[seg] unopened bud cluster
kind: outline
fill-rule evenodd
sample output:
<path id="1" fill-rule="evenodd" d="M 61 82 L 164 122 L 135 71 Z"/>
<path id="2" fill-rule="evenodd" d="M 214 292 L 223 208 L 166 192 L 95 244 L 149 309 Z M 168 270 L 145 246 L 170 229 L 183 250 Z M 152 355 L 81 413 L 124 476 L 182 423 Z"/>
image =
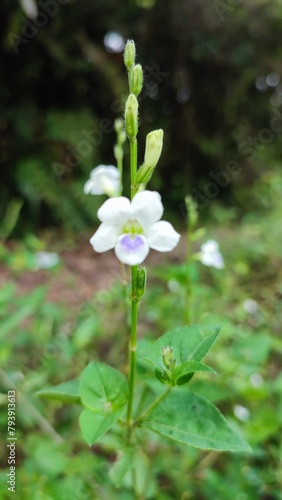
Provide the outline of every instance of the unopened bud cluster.
<path id="1" fill-rule="evenodd" d="M 128 72 L 128 77 L 130 93 L 125 105 L 125 127 L 127 136 L 131 142 L 135 141 L 138 131 L 138 103 L 137 98 L 142 91 L 143 81 L 143 72 L 141 64 L 135 64 L 136 51 L 134 42 L 132 40 L 128 40 L 125 47 L 124 56 L 124 62 Z M 147 134 L 144 158 L 144 162 L 137 172 L 137 177 L 136 181 L 139 188 L 142 184 L 144 188 L 150 179 L 162 153 L 163 143 L 163 129 L 158 129 Z"/>
<path id="2" fill-rule="evenodd" d="M 123 128 L 123 120 L 121 119 L 116 119 L 114 125 L 115 130 L 117 135 L 117 143 L 114 147 L 114 155 L 117 161 L 117 162 L 121 162 L 123 159 L 123 145 L 126 139 L 126 134 Z"/>

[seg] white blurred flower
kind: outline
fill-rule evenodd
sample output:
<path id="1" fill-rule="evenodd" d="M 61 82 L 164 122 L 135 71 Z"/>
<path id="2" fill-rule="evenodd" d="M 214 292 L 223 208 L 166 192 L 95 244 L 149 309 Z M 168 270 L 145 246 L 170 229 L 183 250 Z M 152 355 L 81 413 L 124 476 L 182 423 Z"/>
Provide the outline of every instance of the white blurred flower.
<path id="1" fill-rule="evenodd" d="M 214 267 L 218 269 L 222 269 L 225 267 L 223 258 L 221 252 L 220 252 L 218 243 L 214 240 L 209 240 L 201 246 L 200 259 L 202 263 L 203 264 L 207 266 Z"/>
<path id="2" fill-rule="evenodd" d="M 60 259 L 58 255 L 56 253 L 52 253 L 44 251 L 41 251 L 36 253 L 35 257 L 36 265 L 38 269 L 49 269 L 55 266 L 59 263 Z"/>
<path id="3" fill-rule="evenodd" d="M 255 373 L 250 376 L 250 381 L 251 385 L 255 388 L 261 387 L 263 384 L 263 379 L 261 375 L 257 373 Z"/>
<path id="4" fill-rule="evenodd" d="M 38 8 L 35 0 L 19 0 L 19 2 L 24 12 L 29 19 L 36 19 L 38 15 Z"/>
<path id="5" fill-rule="evenodd" d="M 162 252 L 172 251 L 178 243 L 180 236 L 174 229 L 170 223 L 166 221 L 159 221 L 163 213 L 163 207 L 159 193 L 148 191 L 144 191 L 136 194 L 132 201 L 124 197 L 120 197 L 108 199 L 100 208 L 97 214 L 102 223 L 96 232 L 90 240 L 94 250 L 98 252 L 103 252 L 114 248 L 117 258 L 122 262 L 131 266 L 141 264 L 147 256 L 150 248 Z"/>
<path id="6" fill-rule="evenodd" d="M 109 165 L 99 165 L 90 172 L 90 179 L 85 183 L 84 188 L 84 193 L 87 194 L 97 195 L 106 194 L 110 197 L 118 196 L 120 192 L 121 187 L 120 178 L 120 173 L 116 166 Z"/>
<path id="7" fill-rule="evenodd" d="M 178 280 L 174 279 L 170 279 L 167 284 L 167 287 L 170 292 L 175 293 L 179 292 L 180 288 L 180 285 Z"/>
<path id="8" fill-rule="evenodd" d="M 234 405 L 233 410 L 234 415 L 240 420 L 242 421 L 246 421 L 249 419 L 250 415 L 250 413 L 248 409 L 240 405 Z"/>
<path id="9" fill-rule="evenodd" d="M 256 301 L 252 299 L 246 299 L 243 303 L 243 307 L 246 312 L 250 314 L 254 314 L 259 311 L 259 307 Z"/>

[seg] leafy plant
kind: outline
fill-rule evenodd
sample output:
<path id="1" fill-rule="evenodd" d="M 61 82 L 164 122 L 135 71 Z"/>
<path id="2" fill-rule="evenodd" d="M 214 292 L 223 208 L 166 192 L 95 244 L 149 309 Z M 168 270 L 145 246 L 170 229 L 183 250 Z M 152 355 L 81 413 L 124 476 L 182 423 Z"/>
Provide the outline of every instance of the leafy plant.
<path id="1" fill-rule="evenodd" d="M 122 141 L 117 140 L 116 155 L 119 160 L 119 170 L 112 166 L 93 169 L 85 191 L 95 194 L 105 191 L 112 196 L 98 209 L 98 217 L 101 221 L 101 225 L 90 241 L 95 251 L 102 252 L 113 248 L 122 265 L 127 264 L 131 267 L 131 282 L 130 291 L 131 311 L 128 368 L 128 376 L 113 367 L 95 360 L 90 362 L 83 371 L 79 380 L 68 381 L 56 387 L 42 390 L 37 395 L 80 405 L 82 409 L 80 416 L 80 428 L 87 443 L 91 446 L 110 429 L 114 436 L 118 436 L 122 452 L 114 466 L 112 476 L 117 484 L 121 484 L 129 467 L 134 477 L 143 460 L 137 450 L 149 430 L 177 442 L 206 450 L 247 452 L 251 449 L 246 442 L 229 424 L 214 404 L 203 396 L 187 389 L 187 385 L 198 372 L 214 373 L 213 369 L 202 362 L 219 335 L 219 326 L 193 325 L 181 326 L 166 333 L 153 343 L 143 343 L 139 352 L 137 337 L 137 325 L 139 304 L 146 292 L 146 270 L 143 264 L 150 247 L 162 252 L 170 251 L 177 245 L 180 236 L 168 222 L 159 220 L 162 215 L 163 209 L 159 194 L 145 189 L 154 172 L 162 150 L 163 131 L 159 130 L 148 133 L 143 165 L 137 169 L 138 97 L 142 88 L 142 67 L 135 64 L 135 42 L 128 41 L 125 48 L 124 59 L 127 68 L 130 93 L 125 105 L 125 129 L 130 145 L 131 201 L 120 195 L 121 190 L 115 181 L 122 178 Z M 137 383 L 138 365 L 145 366 L 146 376 Z M 136 495 L 141 495 L 139 486 L 137 480 L 132 484 Z M 190 224 L 193 219 L 193 206 L 187 202 L 190 207 Z M 117 135 L 123 132 L 116 126 Z M 164 384 L 165 390 L 160 392 Z"/>

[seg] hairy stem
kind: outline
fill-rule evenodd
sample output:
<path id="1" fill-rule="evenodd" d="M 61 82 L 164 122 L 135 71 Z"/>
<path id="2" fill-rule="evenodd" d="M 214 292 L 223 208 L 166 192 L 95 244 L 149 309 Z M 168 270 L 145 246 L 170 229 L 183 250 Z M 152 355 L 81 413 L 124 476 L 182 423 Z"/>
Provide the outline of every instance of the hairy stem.
<path id="1" fill-rule="evenodd" d="M 127 411 L 127 417 L 126 422 L 129 427 L 131 424 L 135 382 L 136 362 L 137 338 L 138 303 L 135 298 L 136 296 L 136 281 L 138 269 L 138 266 L 132 266 L 131 287 L 131 330 L 129 350 L 129 362 L 130 366 L 129 371 L 129 395 Z M 136 193 L 137 159 L 137 138 L 130 142 L 130 160 L 131 182 L 131 201 Z"/>
<path id="2" fill-rule="evenodd" d="M 126 421 L 128 426 L 132 425 L 131 424 L 132 416 L 132 412 L 134 393 L 135 380 L 136 364 L 137 336 L 137 330 L 138 308 L 138 302 L 133 300 L 136 293 L 136 278 L 137 274 L 138 266 L 132 266 L 132 287 L 131 318 L 131 331 L 129 351 L 130 360 L 129 381 L 129 395 L 127 411 L 127 417 Z"/>
<path id="3" fill-rule="evenodd" d="M 130 141 L 130 158 L 131 178 L 131 201 L 138 190 L 136 178 L 137 174 L 137 139 L 132 140 L 134 141 Z"/>

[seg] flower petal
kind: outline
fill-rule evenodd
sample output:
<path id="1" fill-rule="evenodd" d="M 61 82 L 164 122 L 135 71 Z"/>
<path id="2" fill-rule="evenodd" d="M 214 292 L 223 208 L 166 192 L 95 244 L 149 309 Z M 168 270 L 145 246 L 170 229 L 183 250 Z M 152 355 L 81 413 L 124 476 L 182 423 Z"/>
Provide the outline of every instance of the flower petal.
<path id="1" fill-rule="evenodd" d="M 202 244 L 201 247 L 201 251 L 204 253 L 211 253 L 215 252 L 219 250 L 219 246 L 217 242 L 214 240 L 209 240 Z"/>
<path id="2" fill-rule="evenodd" d="M 204 253 L 206 252 L 200 253 L 200 259 L 202 263 L 203 264 L 210 267 L 214 267 L 218 269 L 222 269 L 225 267 L 224 262 L 222 255 L 219 251 L 214 251 L 216 252 Z"/>
<path id="3" fill-rule="evenodd" d="M 100 195 L 105 193 L 109 196 L 117 196 L 120 191 L 120 173 L 117 167 L 111 165 L 107 166 L 101 165 L 92 170 L 90 173 L 90 179 L 86 183 L 84 187 L 84 194 Z"/>
<path id="4" fill-rule="evenodd" d="M 84 194 L 100 195 L 103 194 L 103 191 L 100 186 L 93 178 L 91 178 L 85 183 L 84 188 Z"/>
<path id="5" fill-rule="evenodd" d="M 98 218 L 103 222 L 107 222 L 111 225 L 122 225 L 126 220 L 130 219 L 130 213 L 131 207 L 129 199 L 122 197 L 117 197 L 106 200 L 100 208 L 97 213 Z"/>
<path id="6" fill-rule="evenodd" d="M 115 246 L 118 236 L 118 232 L 116 227 L 108 224 L 102 223 L 97 230 L 90 240 L 90 242 L 96 252 L 103 252 L 111 249 Z"/>
<path id="7" fill-rule="evenodd" d="M 90 172 L 90 177 L 92 178 L 96 176 L 97 174 L 106 173 L 114 179 L 119 178 L 120 174 L 119 175 L 119 171 L 116 166 L 110 165 L 100 165 L 96 167 Z"/>
<path id="8" fill-rule="evenodd" d="M 174 249 L 178 243 L 180 238 L 180 234 L 175 231 L 173 227 L 169 222 L 165 221 L 159 221 L 151 226 L 146 234 L 150 248 L 162 252 L 170 251 Z"/>
<path id="9" fill-rule="evenodd" d="M 118 241 L 115 247 L 115 252 L 118 259 L 125 264 L 132 266 L 140 264 L 144 261 L 147 256 L 149 252 L 149 246 L 147 241 L 145 237 L 141 235 L 134 235 L 132 238 L 132 235 L 127 234 L 125 235 L 121 235 L 118 239 Z"/>
<path id="10" fill-rule="evenodd" d="M 145 190 L 137 193 L 134 197 L 131 203 L 132 209 L 132 218 L 137 220 L 141 223 L 144 228 L 160 220 L 162 216 L 163 212 L 163 207 L 160 194 L 158 192 Z"/>

